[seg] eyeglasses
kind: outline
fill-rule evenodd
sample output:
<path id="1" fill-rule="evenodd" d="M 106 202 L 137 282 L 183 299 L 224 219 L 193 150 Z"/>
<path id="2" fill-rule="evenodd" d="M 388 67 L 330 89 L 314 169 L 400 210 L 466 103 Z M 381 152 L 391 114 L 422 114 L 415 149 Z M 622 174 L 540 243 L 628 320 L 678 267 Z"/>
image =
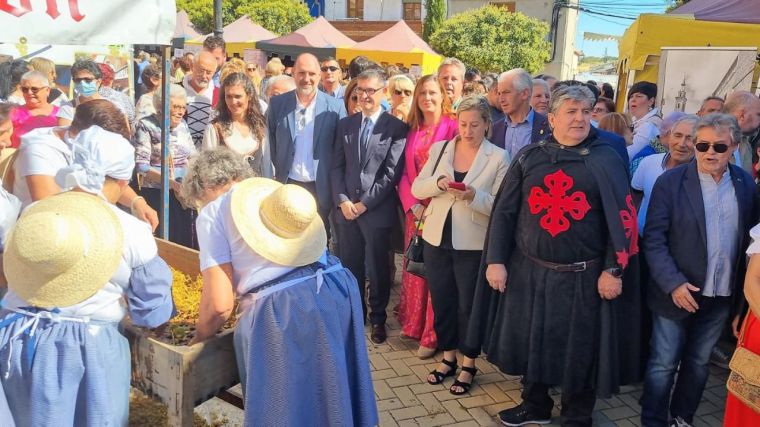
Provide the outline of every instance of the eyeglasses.
<path id="1" fill-rule="evenodd" d="M 247 68 L 247 71 L 256 71 L 256 68 Z"/>
<path id="2" fill-rule="evenodd" d="M 360 94 L 364 93 L 369 96 L 372 96 L 377 92 L 383 89 L 382 87 L 378 88 L 362 88 L 356 87 L 355 90 L 357 94 L 358 95 L 362 95 Z"/>
<path id="3" fill-rule="evenodd" d="M 320 68 L 322 72 L 326 72 L 329 70 L 330 72 L 334 72 L 340 69 L 338 68 L 340 67 L 330 66 L 325 66 Z"/>
<path id="4" fill-rule="evenodd" d="M 22 93 L 31 93 L 35 95 L 40 91 L 48 88 L 47 86 L 39 87 L 22 87 L 24 86 L 20 87 Z"/>
<path id="5" fill-rule="evenodd" d="M 183 105 L 171 105 L 170 107 L 170 111 L 173 112 L 177 111 L 175 112 L 186 111 L 187 109 L 187 107 Z"/>
<path id="6" fill-rule="evenodd" d="M 83 82 L 90 83 L 98 79 L 94 78 L 95 77 L 83 77 L 81 78 L 74 78 L 72 79 L 74 83 L 78 83 Z"/>
<path id="7" fill-rule="evenodd" d="M 358 100 L 358 96 L 354 95 L 355 96 L 351 96 L 350 99 L 353 102 L 357 102 Z"/>
<path id="8" fill-rule="evenodd" d="M 608 110 L 604 108 L 595 108 L 591 111 L 594 113 L 608 113 Z"/>
<path id="9" fill-rule="evenodd" d="M 715 152 L 719 154 L 724 153 L 728 150 L 729 146 L 726 144 L 716 144 L 704 142 L 700 142 L 695 145 L 696 150 L 703 153 L 708 151 L 711 146 Z"/>
<path id="10" fill-rule="evenodd" d="M 395 95 L 399 96 L 403 95 L 402 94 L 406 96 L 410 96 L 412 95 L 412 91 L 410 90 L 394 90 Z"/>

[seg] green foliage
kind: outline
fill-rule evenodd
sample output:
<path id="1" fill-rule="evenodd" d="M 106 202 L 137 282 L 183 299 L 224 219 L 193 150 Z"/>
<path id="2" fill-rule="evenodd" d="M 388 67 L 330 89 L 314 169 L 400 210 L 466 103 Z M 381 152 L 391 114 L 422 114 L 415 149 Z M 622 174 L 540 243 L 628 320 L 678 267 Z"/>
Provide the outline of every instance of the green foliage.
<path id="1" fill-rule="evenodd" d="M 309 13 L 308 7 L 299 0 L 258 0 L 244 3 L 237 7 L 236 10 L 238 16 L 247 15 L 255 22 L 272 32 L 279 35 L 288 34 L 300 28 L 309 23 L 313 20 Z"/>
<path id="2" fill-rule="evenodd" d="M 546 39 L 549 29 L 548 25 L 540 20 L 528 17 L 521 13 L 512 13 L 503 8 L 492 6 L 485 6 L 452 16 L 444 22 L 438 30 L 431 35 L 430 44 L 435 50 L 446 56 L 452 56 L 461 60 L 466 64 L 476 67 L 482 72 L 498 72 L 521 67 L 532 73 L 539 71 L 550 60 L 551 46 Z"/>
<path id="3" fill-rule="evenodd" d="M 223 25 L 227 25 L 244 15 L 248 15 L 252 21 L 273 32 L 280 35 L 289 33 L 312 21 L 307 6 L 299 0 L 223 0 L 222 4 L 223 14 Z M 213 9 L 213 0 L 177 0 L 177 10 L 186 10 L 191 21 L 202 34 L 212 33 L 214 24 Z"/>
<path id="4" fill-rule="evenodd" d="M 188 14 L 190 20 L 195 26 L 198 31 L 203 34 L 207 34 L 213 31 L 214 27 L 213 4 L 213 0 L 176 0 L 176 6 L 177 10 L 185 10 Z M 222 4 L 223 16 L 223 25 L 227 25 L 237 19 L 235 9 L 246 0 L 223 0 Z"/>
<path id="5" fill-rule="evenodd" d="M 423 26 L 423 39 L 428 42 L 429 42 L 431 36 L 441 25 L 445 21 L 447 12 L 446 4 L 446 0 L 425 0 L 425 6 L 426 14 Z"/>

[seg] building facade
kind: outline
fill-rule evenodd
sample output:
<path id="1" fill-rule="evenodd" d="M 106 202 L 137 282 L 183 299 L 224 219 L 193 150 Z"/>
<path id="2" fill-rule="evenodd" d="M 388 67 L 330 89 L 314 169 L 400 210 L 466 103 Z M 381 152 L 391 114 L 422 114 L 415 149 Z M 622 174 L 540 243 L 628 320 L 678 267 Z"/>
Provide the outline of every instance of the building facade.
<path id="1" fill-rule="evenodd" d="M 550 25 L 550 37 L 553 44 L 552 58 L 542 72 L 563 79 L 573 78 L 577 71 L 577 58 L 575 54 L 575 35 L 577 28 L 578 12 L 575 8 L 562 7 L 555 11 L 555 0 L 545 0 L 485 1 L 481 0 L 447 0 L 448 16 L 449 16 L 488 4 L 504 7 L 513 12 L 520 12 L 526 15 L 543 21 Z M 348 36 L 360 41 L 373 36 L 371 28 L 376 28 L 380 31 L 389 27 L 398 20 L 405 20 L 416 32 L 421 33 L 421 22 L 425 16 L 424 0 L 321 0 L 323 15 Z M 565 0 L 561 3 L 578 7 L 578 0 Z"/>

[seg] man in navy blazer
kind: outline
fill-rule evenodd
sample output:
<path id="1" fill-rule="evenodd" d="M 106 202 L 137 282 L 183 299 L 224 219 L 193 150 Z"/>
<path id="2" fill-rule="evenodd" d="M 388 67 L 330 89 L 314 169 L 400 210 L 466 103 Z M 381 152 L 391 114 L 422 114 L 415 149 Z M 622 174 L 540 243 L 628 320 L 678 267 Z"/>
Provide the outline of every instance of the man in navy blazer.
<path id="1" fill-rule="evenodd" d="M 330 236 L 329 221 L 329 214 L 333 206 L 329 181 L 332 158 L 332 146 L 335 138 L 338 121 L 347 115 L 343 102 L 322 92 L 317 89 L 320 78 L 320 68 L 318 60 L 314 55 L 306 53 L 299 55 L 294 65 L 294 76 L 297 86 L 295 90 L 271 98 L 267 114 L 268 134 L 275 179 L 280 182 L 300 185 L 310 191 L 317 201 L 320 215 Z"/>
<path id="2" fill-rule="evenodd" d="M 404 164 L 404 150 L 408 126 L 381 108 L 387 78 L 381 70 L 369 69 L 358 75 L 356 91 L 361 112 L 342 119 L 338 124 L 334 146 L 331 180 L 334 206 L 338 207 L 334 215 L 339 243 L 339 256 L 344 265 L 354 274 L 360 287 L 365 315 L 368 311 L 365 302 L 365 264 L 369 283 L 369 320 L 372 326 L 370 339 L 376 343 L 384 342 L 387 336 L 385 328 L 386 312 L 392 281 L 389 255 L 391 230 L 397 218 L 398 195 L 395 188 L 401 177 Z"/>
<path id="3" fill-rule="evenodd" d="M 758 200 L 752 177 L 740 168 L 729 163 L 741 137 L 736 119 L 731 115 L 715 113 L 701 118 L 696 127 L 696 161 L 666 171 L 656 181 L 649 204 L 642 247 L 651 272 L 647 298 L 649 307 L 653 313 L 653 330 L 642 398 L 642 426 L 666 426 L 672 420 L 691 424 L 709 374 L 708 367 L 710 352 L 718 340 L 730 316 L 741 302 L 745 267 L 745 251 L 749 242 L 749 230 L 757 221 Z M 679 379 L 671 395 L 676 371 Z"/>

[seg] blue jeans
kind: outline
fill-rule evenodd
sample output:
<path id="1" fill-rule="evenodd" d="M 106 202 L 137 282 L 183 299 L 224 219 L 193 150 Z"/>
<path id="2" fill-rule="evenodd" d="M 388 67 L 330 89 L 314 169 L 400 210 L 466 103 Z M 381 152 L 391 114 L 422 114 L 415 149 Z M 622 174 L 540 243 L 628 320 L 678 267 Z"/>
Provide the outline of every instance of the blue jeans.
<path id="1" fill-rule="evenodd" d="M 708 363 L 711 351 L 718 340 L 729 316 L 731 297 L 726 297 L 702 298 L 699 310 L 694 314 L 679 320 L 670 319 L 653 313 L 653 328 L 650 346 L 650 355 L 648 361 L 641 400 L 642 407 L 641 420 L 643 426 L 649 427 L 667 426 L 669 420 L 668 411 L 673 418 L 680 417 L 690 424 L 698 406 L 709 375 Z M 678 370 L 678 380 L 671 396 L 675 375 Z"/>

